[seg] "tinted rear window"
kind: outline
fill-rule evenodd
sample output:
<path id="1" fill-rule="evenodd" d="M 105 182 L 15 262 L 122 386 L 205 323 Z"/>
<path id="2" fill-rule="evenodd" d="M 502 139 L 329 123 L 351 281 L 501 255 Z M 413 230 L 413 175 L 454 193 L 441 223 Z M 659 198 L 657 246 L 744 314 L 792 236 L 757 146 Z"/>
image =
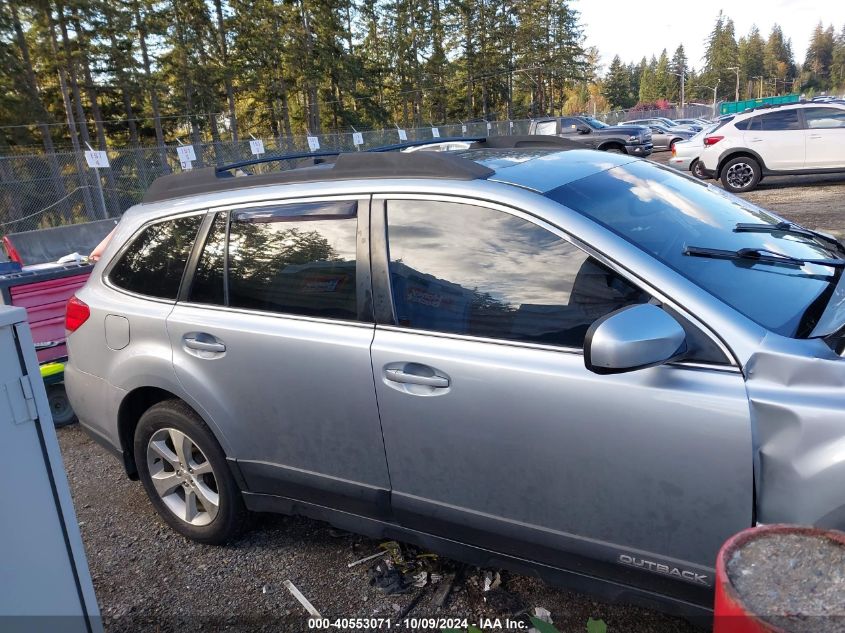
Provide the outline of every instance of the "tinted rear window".
<path id="1" fill-rule="evenodd" d="M 157 223 L 146 227 L 133 241 L 111 270 L 108 278 L 115 286 L 135 293 L 163 299 L 176 299 L 183 273 L 203 216 L 195 215 Z"/>
<path id="2" fill-rule="evenodd" d="M 228 260 L 228 304 L 233 307 L 328 318 L 357 320 L 356 270 L 357 214 L 355 202 L 345 202 L 312 203 L 260 209 L 244 212 L 232 212 L 229 229 Z"/>

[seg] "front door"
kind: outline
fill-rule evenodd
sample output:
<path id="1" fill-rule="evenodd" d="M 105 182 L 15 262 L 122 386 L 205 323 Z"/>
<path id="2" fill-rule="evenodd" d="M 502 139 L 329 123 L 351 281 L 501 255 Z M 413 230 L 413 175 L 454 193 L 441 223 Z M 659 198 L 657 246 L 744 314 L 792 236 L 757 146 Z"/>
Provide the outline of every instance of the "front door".
<path id="1" fill-rule="evenodd" d="M 806 135 L 796 109 L 776 110 L 749 119 L 747 130 L 743 136 L 747 147 L 761 156 L 767 168 L 776 171 L 787 171 L 803 169 L 805 165 L 806 147 Z"/>
<path id="2" fill-rule="evenodd" d="M 301 499 L 361 514 L 386 514 L 389 483 L 368 352 L 374 330 L 369 309 L 369 266 L 366 240 L 358 241 L 359 227 L 367 234 L 368 201 L 332 199 L 260 206 L 217 213 L 198 261 L 192 284 L 177 304 L 167 322 L 176 373 L 188 393 L 196 395 L 229 444 L 228 456 L 237 459 L 249 491 Z"/>
<path id="3" fill-rule="evenodd" d="M 829 107 L 811 107 L 803 110 L 807 128 L 806 165 L 807 169 L 845 169 L 845 109 Z"/>
<path id="4" fill-rule="evenodd" d="M 554 232 L 515 212 L 448 201 L 387 199 L 384 213 L 373 206 L 373 243 L 387 234 L 390 265 L 373 260 L 374 283 L 380 284 L 377 269 L 386 265 L 392 290 L 393 324 L 377 325 L 371 354 L 393 491 L 393 511 L 405 525 L 526 558 L 567 567 L 578 566 L 585 556 L 617 572 L 626 565 L 651 563 L 694 584 L 710 584 L 717 549 L 727 537 L 752 523 L 752 455 L 749 411 L 742 376 L 723 364 L 669 365 L 616 375 L 595 375 L 585 368 L 582 349 L 586 329 L 596 318 L 623 306 L 651 300 L 649 296 Z"/>

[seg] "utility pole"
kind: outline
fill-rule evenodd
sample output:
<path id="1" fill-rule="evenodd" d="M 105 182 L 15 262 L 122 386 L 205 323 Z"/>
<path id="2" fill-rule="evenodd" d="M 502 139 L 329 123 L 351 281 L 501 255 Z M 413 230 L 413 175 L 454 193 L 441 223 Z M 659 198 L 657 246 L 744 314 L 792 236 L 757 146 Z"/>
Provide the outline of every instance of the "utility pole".
<path id="1" fill-rule="evenodd" d="M 736 86 L 735 101 L 739 101 L 739 93 L 740 71 L 740 67 L 728 67 L 727 70 L 736 71 Z"/>
<path id="2" fill-rule="evenodd" d="M 759 93 L 759 98 L 761 98 L 762 100 L 763 94 L 763 89 L 764 77 L 762 76 L 754 76 L 753 75 L 752 80 L 758 79 L 760 80 Z"/>
<path id="3" fill-rule="evenodd" d="M 670 72 L 670 74 L 680 77 L 680 104 L 682 111 L 685 106 L 685 70 L 682 68 L 680 73 Z"/>

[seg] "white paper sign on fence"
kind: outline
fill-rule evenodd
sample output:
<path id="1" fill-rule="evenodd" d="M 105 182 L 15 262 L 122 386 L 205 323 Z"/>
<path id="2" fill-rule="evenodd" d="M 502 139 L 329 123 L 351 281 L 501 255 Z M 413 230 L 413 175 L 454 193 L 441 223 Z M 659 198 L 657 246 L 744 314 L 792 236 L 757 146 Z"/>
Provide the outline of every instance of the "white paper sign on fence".
<path id="1" fill-rule="evenodd" d="M 180 161 L 192 161 L 196 160 L 196 155 L 193 145 L 184 145 L 177 147 L 177 153 Z"/>
<path id="2" fill-rule="evenodd" d="M 440 138 L 440 135 L 439 130 L 437 127 L 433 127 L 431 128 L 432 132 L 432 137 L 435 138 Z"/>
<path id="3" fill-rule="evenodd" d="M 399 140 L 402 141 L 407 141 L 407 135 L 405 130 L 400 128 L 398 128 L 398 132 Z"/>
<path id="4" fill-rule="evenodd" d="M 192 161 L 190 160 L 184 160 L 180 158 L 180 163 L 182 170 L 186 171 L 187 170 L 191 170 L 192 168 Z"/>
<path id="5" fill-rule="evenodd" d="M 310 152 L 314 152 L 320 149 L 320 144 L 318 138 L 313 136 L 308 136 L 307 139 Z"/>
<path id="6" fill-rule="evenodd" d="M 463 124 L 462 124 L 461 128 L 462 134 L 466 134 L 467 132 L 467 125 Z"/>
<path id="7" fill-rule="evenodd" d="M 486 126 L 488 132 L 492 130 L 492 123 L 487 121 Z"/>
<path id="8" fill-rule="evenodd" d="M 354 132 L 353 135 L 353 143 L 355 146 L 359 146 L 364 144 L 362 133 L 358 132 Z"/>
<path id="9" fill-rule="evenodd" d="M 85 151 L 84 153 L 86 161 L 89 167 L 97 169 L 100 168 L 107 168 L 110 166 L 106 151 L 95 151 Z"/>
<path id="10" fill-rule="evenodd" d="M 263 141 L 259 139 L 250 140 L 250 147 L 252 155 L 262 155 L 265 151 Z"/>

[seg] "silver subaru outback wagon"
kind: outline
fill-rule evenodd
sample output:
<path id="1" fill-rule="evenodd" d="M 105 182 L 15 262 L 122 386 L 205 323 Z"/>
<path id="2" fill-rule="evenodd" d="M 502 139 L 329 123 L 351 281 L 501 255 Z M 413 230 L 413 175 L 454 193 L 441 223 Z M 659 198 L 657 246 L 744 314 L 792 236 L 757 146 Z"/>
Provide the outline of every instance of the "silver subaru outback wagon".
<path id="1" fill-rule="evenodd" d="M 505 566 L 608 598 L 661 606 L 689 615 L 705 615 L 711 600 L 716 551 L 727 536 L 758 523 L 786 522 L 845 528 L 845 338 L 845 249 L 833 238 L 795 225 L 723 191 L 643 160 L 569 147 L 557 138 L 472 141 L 451 151 L 365 152 L 304 158 L 288 169 L 253 174 L 245 163 L 164 177 L 123 218 L 89 281 L 68 304 L 68 393 L 85 429 L 118 456 L 130 477 L 140 479 L 161 518 L 183 535 L 204 543 L 222 543 L 237 533 L 248 510 L 303 514 L 370 536 L 402 539 L 478 565 Z"/>

